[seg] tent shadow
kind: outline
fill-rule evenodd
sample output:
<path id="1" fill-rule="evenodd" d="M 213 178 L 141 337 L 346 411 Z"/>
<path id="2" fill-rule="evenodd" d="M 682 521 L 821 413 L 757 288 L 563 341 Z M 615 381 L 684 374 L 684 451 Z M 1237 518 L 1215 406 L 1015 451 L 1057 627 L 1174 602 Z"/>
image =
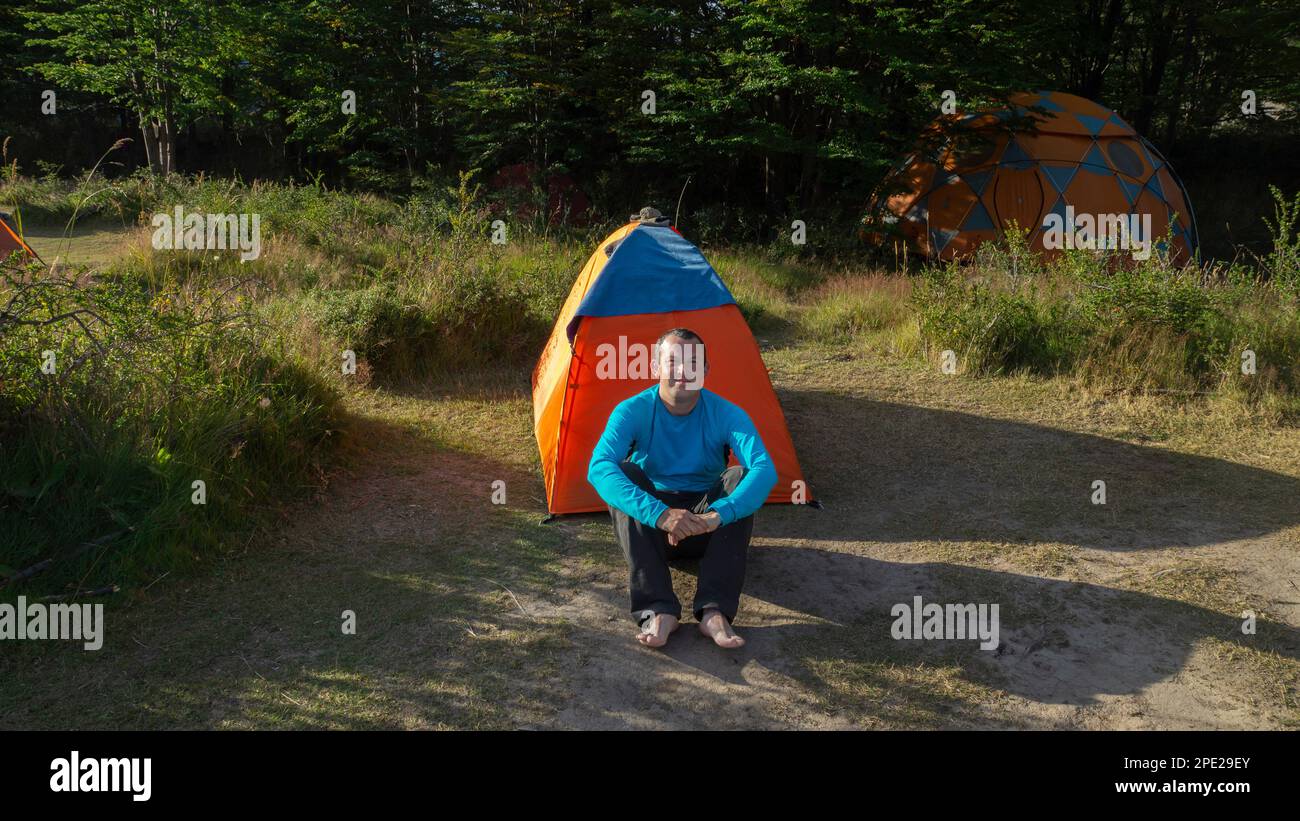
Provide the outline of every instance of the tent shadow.
<path id="1" fill-rule="evenodd" d="M 1214 639 L 1300 661 L 1300 630 L 1261 619 L 1256 635 L 1243 635 L 1241 618 L 1181 601 L 1089 583 L 1072 582 L 942 563 L 893 563 L 830 550 L 759 545 L 752 549 L 747 594 L 772 606 L 802 614 L 809 623 L 779 627 L 780 647 L 794 665 L 813 671 L 826 662 L 882 660 L 906 666 L 941 659 L 958 666 L 964 679 L 1042 703 L 1090 705 L 1104 695 L 1135 694 L 1181 670 L 1200 642 Z M 896 640 L 890 634 L 897 617 L 890 612 L 898 604 L 914 605 L 914 596 L 939 604 L 999 604 L 999 650 L 980 650 L 977 640 Z"/>
<path id="2" fill-rule="evenodd" d="M 1037 425 L 817 391 L 784 391 L 780 396 L 811 491 L 829 508 L 816 519 L 775 508 L 763 526 L 766 533 L 784 537 L 896 542 L 946 540 L 1030 543 L 1048 542 L 1119 551 L 1209 544 L 1266 535 L 1300 523 L 1300 478 L 1209 457 L 1193 455 Z M 1093 504 L 1094 481 L 1105 482 L 1105 504 Z"/>
<path id="3" fill-rule="evenodd" d="M 800 680 L 816 692 L 850 686 L 894 692 L 886 701 L 906 707 L 909 722 L 938 726 L 960 723 L 961 716 L 982 726 L 1023 726 L 1023 721 L 980 713 L 960 692 L 895 675 L 897 671 L 948 669 L 983 693 L 1003 692 L 1041 704 L 1092 706 L 1108 696 L 1136 695 L 1180 672 L 1203 641 L 1218 641 L 1300 662 L 1300 630 L 1262 619 L 1254 636 L 1241 633 L 1242 619 L 1188 603 L 1133 591 L 942 563 L 895 563 L 832 550 L 770 545 L 760 536 L 751 549 L 745 596 L 736 627 L 748 642 L 740 651 L 721 651 L 699 635 L 689 614 L 682 626 L 691 636 L 675 635 L 663 654 L 712 678 L 734 685 L 751 685 L 745 666 L 754 661 Z M 913 605 L 915 595 L 926 603 L 999 605 L 998 650 L 980 650 L 979 640 L 893 639 L 894 605 Z M 869 700 L 848 699 L 838 705 L 859 718 L 888 718 L 890 708 Z M 625 596 L 605 590 L 608 601 L 625 611 Z M 695 576 L 695 562 L 681 564 L 686 575 Z M 690 590 L 677 590 L 688 610 Z"/>

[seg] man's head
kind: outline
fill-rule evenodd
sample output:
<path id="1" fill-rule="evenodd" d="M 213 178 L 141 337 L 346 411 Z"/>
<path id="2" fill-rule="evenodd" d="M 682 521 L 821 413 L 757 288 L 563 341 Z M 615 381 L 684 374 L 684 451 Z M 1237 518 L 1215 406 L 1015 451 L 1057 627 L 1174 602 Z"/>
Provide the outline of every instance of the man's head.
<path id="1" fill-rule="evenodd" d="M 689 398 L 691 394 L 702 389 L 708 366 L 704 342 L 696 332 L 686 328 L 675 328 L 666 332 L 656 341 L 651 373 L 659 380 L 661 393 L 674 402 Z"/>

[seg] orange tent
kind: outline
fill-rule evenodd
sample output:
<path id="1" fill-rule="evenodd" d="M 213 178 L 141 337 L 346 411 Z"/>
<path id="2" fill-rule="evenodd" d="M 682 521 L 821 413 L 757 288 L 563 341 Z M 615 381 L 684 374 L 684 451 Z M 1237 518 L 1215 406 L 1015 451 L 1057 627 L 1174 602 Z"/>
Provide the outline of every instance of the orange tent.
<path id="1" fill-rule="evenodd" d="M 941 118 L 924 131 L 920 147 L 889 176 L 876 207 L 882 206 L 886 222 L 896 224 L 903 236 L 928 257 L 949 260 L 970 254 L 982 241 L 999 236 L 1012 220 L 1029 232 L 1030 247 L 1055 252 L 1044 246 L 1045 225 L 1068 225 L 1067 230 L 1086 230 L 1083 214 L 1098 225 L 1097 215 L 1150 218 L 1152 245 L 1176 261 L 1191 260 L 1197 249 L 1197 228 L 1187 193 L 1165 157 L 1112 111 L 1081 97 L 1059 92 L 1013 94 L 1008 107 L 998 111 Z M 1013 122 L 1032 125 L 1030 130 L 1009 128 Z"/>
<path id="2" fill-rule="evenodd" d="M 35 253 L 10 227 L 4 218 L 0 218 L 0 260 L 7 259 L 14 250 L 31 257 L 39 259 Z"/>
<path id="3" fill-rule="evenodd" d="M 532 375 L 534 426 L 540 453 L 549 512 L 556 514 L 602 511 L 607 507 L 587 480 L 590 457 L 615 405 L 655 382 L 632 364 L 611 378 L 609 368 L 598 369 L 601 359 L 616 351 L 627 362 L 642 352 L 646 358 L 661 333 L 678 326 L 695 330 L 706 343 L 709 371 L 704 386 L 743 408 L 750 415 L 779 474 L 768 503 L 813 500 L 806 488 L 786 423 L 756 342 L 730 292 L 698 249 L 667 224 L 633 221 L 610 234 L 588 259 L 570 292 Z"/>

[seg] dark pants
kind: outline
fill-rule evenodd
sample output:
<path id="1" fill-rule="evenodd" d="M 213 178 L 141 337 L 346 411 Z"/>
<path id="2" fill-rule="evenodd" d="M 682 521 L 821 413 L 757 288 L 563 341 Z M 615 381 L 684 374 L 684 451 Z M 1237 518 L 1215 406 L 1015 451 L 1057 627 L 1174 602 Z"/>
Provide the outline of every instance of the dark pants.
<path id="1" fill-rule="evenodd" d="M 722 526 L 712 532 L 690 537 L 673 546 L 669 544 L 666 532 L 640 522 L 618 509 L 610 507 L 615 533 L 629 566 L 632 618 L 642 625 L 656 614 L 669 614 L 680 619 L 681 605 L 672 587 L 669 563 L 678 559 L 699 558 L 698 586 L 692 609 L 697 621 L 706 609 L 717 609 L 731 622 L 736 616 L 744 578 L 746 555 L 753 524 L 752 515 Z M 744 468 L 736 466 L 726 469 L 712 487 L 704 492 L 659 491 L 640 467 L 630 462 L 623 462 L 621 467 L 631 481 L 668 505 L 701 514 L 706 513 L 709 504 L 733 491 L 744 475 Z"/>

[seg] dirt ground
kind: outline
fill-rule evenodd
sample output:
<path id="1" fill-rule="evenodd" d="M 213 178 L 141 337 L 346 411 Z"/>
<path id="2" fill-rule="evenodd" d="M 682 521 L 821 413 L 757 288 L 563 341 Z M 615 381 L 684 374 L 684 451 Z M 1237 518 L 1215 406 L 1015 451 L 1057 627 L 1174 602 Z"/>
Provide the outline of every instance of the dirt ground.
<path id="1" fill-rule="evenodd" d="M 357 418 L 344 467 L 319 495 L 285 511 L 282 523 L 210 566 L 161 579 L 108 614 L 105 648 L 93 654 L 55 645 L 5 648 L 0 727 L 427 728 L 1285 728 L 1300 723 L 1300 431 L 1247 427 L 1215 415 L 1090 397 L 1053 383 L 947 377 L 855 352 L 781 349 L 766 352 L 810 487 L 826 508 L 766 507 L 757 518 L 738 630 L 749 642 L 739 651 L 718 650 L 687 621 L 662 652 L 637 645 L 626 613 L 627 575 L 604 516 L 567 517 L 546 526 L 525 381 L 408 392 L 360 390 L 348 399 Z M 918 595 L 928 602 L 999 604 L 1001 647 L 985 652 L 975 642 L 891 639 L 891 608 Z M 674 572 L 680 598 L 689 603 L 695 568 L 687 563 Z M 496 479 L 506 482 L 507 504 L 490 503 Z M 1098 478 L 1107 483 L 1106 505 L 1090 501 Z M 1243 611 L 1255 612 L 1257 631 L 1242 634 Z M 346 610 L 356 615 L 356 635 L 341 630 Z"/>

